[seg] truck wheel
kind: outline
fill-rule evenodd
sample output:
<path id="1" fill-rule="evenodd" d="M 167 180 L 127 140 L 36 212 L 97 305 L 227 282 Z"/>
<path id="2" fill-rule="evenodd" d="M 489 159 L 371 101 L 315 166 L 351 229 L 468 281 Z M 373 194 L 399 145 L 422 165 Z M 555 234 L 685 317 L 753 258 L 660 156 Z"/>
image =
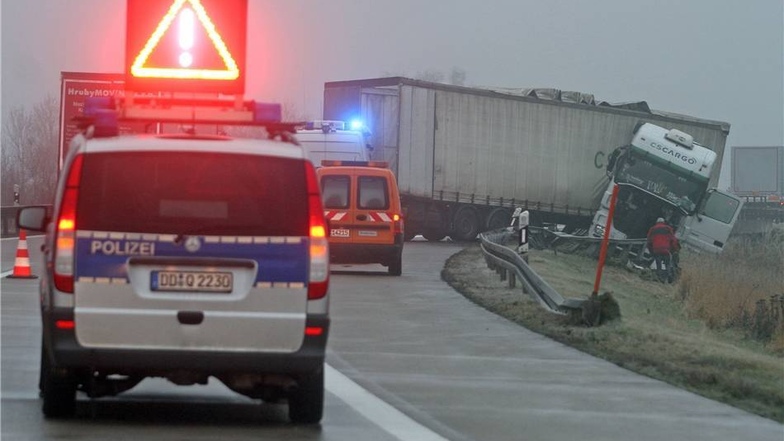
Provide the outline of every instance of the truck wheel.
<path id="1" fill-rule="evenodd" d="M 487 218 L 486 227 L 487 230 L 495 230 L 510 226 L 511 222 L 511 212 L 504 208 L 494 208 L 489 214 Z"/>
<path id="2" fill-rule="evenodd" d="M 402 253 L 401 251 L 388 266 L 388 274 L 395 276 L 400 276 L 402 273 Z"/>
<path id="3" fill-rule="evenodd" d="M 297 387 L 290 392 L 288 397 L 289 415 L 291 422 L 298 424 L 316 424 L 322 419 L 323 413 L 324 391 L 324 376 L 323 367 L 315 373 L 304 375 L 299 378 Z"/>
<path id="4" fill-rule="evenodd" d="M 42 410 L 45 417 L 50 418 L 65 418 L 73 416 L 75 412 L 77 383 L 72 373 L 56 374 L 47 358 L 42 358 L 40 378 L 41 394 L 43 401 Z M 42 357 L 46 357 L 45 351 L 42 351 Z"/>
<path id="5" fill-rule="evenodd" d="M 475 239 L 480 229 L 480 218 L 477 210 L 473 207 L 465 205 L 458 209 L 454 216 L 454 232 L 457 240 L 464 241 L 471 241 Z"/>

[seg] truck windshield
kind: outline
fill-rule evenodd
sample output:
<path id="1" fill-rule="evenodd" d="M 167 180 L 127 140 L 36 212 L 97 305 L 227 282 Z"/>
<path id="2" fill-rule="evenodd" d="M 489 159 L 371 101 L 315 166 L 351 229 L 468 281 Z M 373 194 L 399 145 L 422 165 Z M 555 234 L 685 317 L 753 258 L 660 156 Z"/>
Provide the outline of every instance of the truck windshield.
<path id="1" fill-rule="evenodd" d="M 681 209 L 686 213 L 693 213 L 702 194 L 706 191 L 708 182 L 705 178 L 696 175 L 690 176 L 680 172 L 671 165 L 658 161 L 632 155 L 621 164 L 615 176 L 616 182 L 630 184 L 663 198 Z"/>

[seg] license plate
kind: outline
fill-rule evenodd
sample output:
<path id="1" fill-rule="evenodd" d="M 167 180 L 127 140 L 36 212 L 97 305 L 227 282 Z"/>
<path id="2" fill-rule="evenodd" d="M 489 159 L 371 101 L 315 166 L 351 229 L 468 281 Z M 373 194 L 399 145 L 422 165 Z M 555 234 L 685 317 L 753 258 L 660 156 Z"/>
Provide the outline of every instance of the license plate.
<path id="1" fill-rule="evenodd" d="M 330 236 L 333 237 L 337 237 L 346 238 L 350 237 L 350 230 L 346 229 L 331 229 L 330 232 Z"/>
<path id="2" fill-rule="evenodd" d="M 164 291 L 206 292 L 213 293 L 230 293 L 233 288 L 233 274 L 229 272 L 175 271 L 152 271 L 151 276 L 151 290 L 159 292 Z"/>
<path id="3" fill-rule="evenodd" d="M 368 237 L 377 237 L 378 233 L 377 231 L 369 231 L 361 230 L 358 232 L 359 236 Z"/>

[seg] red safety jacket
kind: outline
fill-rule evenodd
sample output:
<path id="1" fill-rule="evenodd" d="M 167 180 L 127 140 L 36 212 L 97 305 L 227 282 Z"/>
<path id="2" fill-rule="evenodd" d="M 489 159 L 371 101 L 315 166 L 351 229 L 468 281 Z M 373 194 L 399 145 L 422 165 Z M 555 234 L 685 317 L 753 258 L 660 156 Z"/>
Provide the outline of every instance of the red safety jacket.
<path id="1" fill-rule="evenodd" d="M 652 226 L 649 230 L 647 236 L 647 245 L 653 254 L 668 254 L 679 250 L 679 244 L 677 239 L 674 234 L 674 231 L 668 224 L 659 222 Z"/>

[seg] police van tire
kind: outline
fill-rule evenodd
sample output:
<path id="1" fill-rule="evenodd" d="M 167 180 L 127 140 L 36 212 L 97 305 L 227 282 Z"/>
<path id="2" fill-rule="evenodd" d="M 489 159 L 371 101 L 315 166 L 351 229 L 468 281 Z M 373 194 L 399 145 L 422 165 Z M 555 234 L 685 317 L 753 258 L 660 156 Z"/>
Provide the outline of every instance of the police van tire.
<path id="1" fill-rule="evenodd" d="M 41 350 L 41 354 L 39 366 L 39 372 L 38 391 L 39 397 L 43 397 L 43 373 L 46 368 L 46 358 L 47 356 L 43 344 L 43 340 L 42 338 Z"/>
<path id="2" fill-rule="evenodd" d="M 402 253 L 401 251 L 388 266 L 388 273 L 394 276 L 398 276 L 402 275 Z"/>
<path id="3" fill-rule="evenodd" d="M 45 417 L 50 418 L 67 418 L 74 416 L 76 405 L 76 393 L 77 385 L 74 377 L 68 374 L 64 376 L 55 375 L 53 370 L 46 358 L 42 359 L 41 384 L 42 389 L 41 394 L 43 399 L 42 410 Z"/>
<path id="4" fill-rule="evenodd" d="M 297 387 L 290 392 L 288 397 L 289 417 L 292 423 L 301 424 L 316 424 L 321 421 L 323 414 L 324 392 L 324 373 L 323 368 L 316 372 L 306 375 L 304 375 L 299 378 Z"/>

